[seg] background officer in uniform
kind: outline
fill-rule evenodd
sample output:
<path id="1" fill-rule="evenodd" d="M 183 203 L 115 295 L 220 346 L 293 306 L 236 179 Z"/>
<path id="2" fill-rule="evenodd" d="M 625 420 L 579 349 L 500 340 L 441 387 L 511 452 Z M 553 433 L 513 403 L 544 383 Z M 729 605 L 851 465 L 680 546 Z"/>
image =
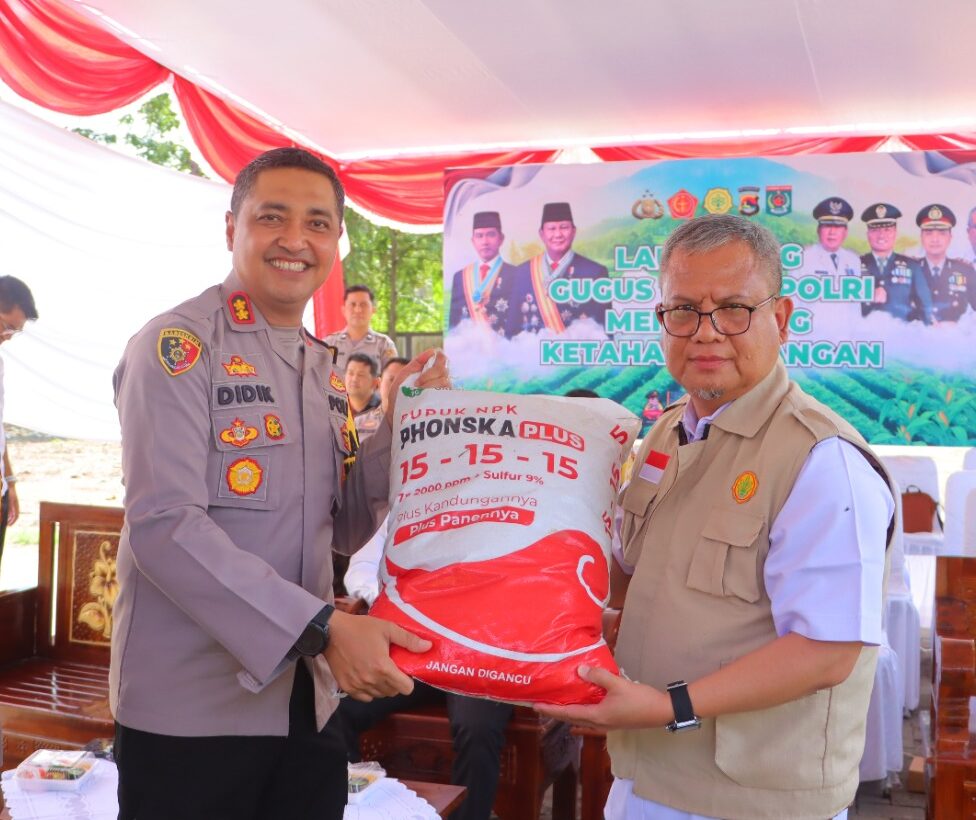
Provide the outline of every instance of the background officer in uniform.
<path id="1" fill-rule="evenodd" d="M 516 269 L 500 256 L 500 250 L 505 238 L 502 229 L 500 215 L 493 211 L 474 213 L 471 241 L 477 258 L 453 275 L 450 299 L 449 328 L 455 327 L 464 319 L 470 320 L 500 335 L 510 335 L 509 315 L 511 308 L 511 290 Z"/>
<path id="2" fill-rule="evenodd" d="M 947 206 L 936 203 L 924 207 L 917 213 L 916 222 L 921 230 L 920 236 L 924 254 L 920 260 L 923 275 L 931 294 L 931 316 L 937 322 L 956 322 L 970 306 L 976 311 L 976 269 L 963 259 L 947 257 L 947 252 L 951 239 L 951 229 L 956 225 L 956 216 Z"/>
<path id="3" fill-rule="evenodd" d="M 340 372 L 344 372 L 348 356 L 354 352 L 361 352 L 372 357 L 383 366 L 389 359 L 398 355 L 394 342 L 387 336 L 371 329 L 370 323 L 375 311 L 375 301 L 371 289 L 363 284 L 355 284 L 345 288 L 342 312 L 347 324 L 343 330 L 326 336 L 325 343 L 337 349 L 336 366 Z"/>
<path id="4" fill-rule="evenodd" d="M 342 226 L 344 191 L 333 169 L 303 150 L 283 147 L 257 157 L 238 176 L 225 226 L 233 268 L 226 280 L 149 322 L 128 344 L 114 379 L 122 432 L 125 520 L 118 553 L 119 594 L 115 605 L 110 677 L 121 820 L 263 820 L 270 817 L 341 819 L 347 799 L 345 749 L 335 733 L 319 733 L 337 704 L 336 686 L 363 700 L 411 691 L 414 685 L 388 658 L 391 641 L 421 652 L 430 645 L 392 624 L 333 611 L 331 604 L 331 548 L 353 552 L 372 534 L 389 490 L 390 419 L 358 452 L 359 461 L 344 478 L 344 460 L 351 450 L 341 379 L 332 364 L 332 349 L 309 336 L 300 325 L 307 301 L 332 270 Z M 417 383 L 447 386 L 446 365 L 440 357 Z M 405 367 L 401 377 L 420 371 L 430 352 Z"/>
<path id="5" fill-rule="evenodd" d="M 834 276 L 860 276 L 860 260 L 854 252 L 842 246 L 848 234 L 848 224 L 854 214 L 853 209 L 847 201 L 840 197 L 830 197 L 817 204 L 813 211 L 813 216 L 818 222 L 817 232 L 818 242 L 804 248 L 803 266 L 801 271 L 803 275 Z"/>
<path id="6" fill-rule="evenodd" d="M 545 251 L 519 266 L 512 294 L 514 311 L 510 310 L 510 335 L 526 332 L 536 333 L 545 328 L 558 334 L 579 318 L 590 317 L 603 327 L 607 305 L 595 301 L 577 302 L 555 302 L 549 295 L 549 287 L 557 279 L 595 279 L 608 277 L 607 268 L 594 261 L 575 252 L 572 247 L 577 232 L 569 202 L 552 202 L 544 205 L 539 232 Z"/>
<path id="7" fill-rule="evenodd" d="M 875 277 L 875 294 L 873 302 L 861 304 L 864 317 L 876 310 L 884 311 L 904 321 L 919 319 L 927 324 L 931 323 L 932 301 L 928 285 L 922 274 L 918 261 L 894 251 L 897 232 L 896 220 L 902 216 L 900 210 L 892 204 L 879 202 L 868 206 L 860 217 L 867 227 L 867 237 L 871 252 L 861 256 L 862 275 Z"/>

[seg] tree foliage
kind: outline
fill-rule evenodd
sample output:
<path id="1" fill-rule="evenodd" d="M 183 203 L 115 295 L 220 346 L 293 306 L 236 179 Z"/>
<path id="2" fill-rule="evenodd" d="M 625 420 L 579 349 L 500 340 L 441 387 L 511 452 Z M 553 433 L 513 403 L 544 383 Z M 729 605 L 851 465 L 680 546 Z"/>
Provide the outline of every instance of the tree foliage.
<path id="1" fill-rule="evenodd" d="M 376 225 L 350 209 L 346 209 L 345 222 L 351 245 L 351 253 L 342 261 L 346 284 L 367 284 L 376 297 L 376 312 L 372 324 L 375 329 L 395 337 L 399 333 L 440 333 L 444 327 L 443 318 L 444 289 L 441 258 L 443 238 L 442 234 L 415 235 Z"/>
<path id="2" fill-rule="evenodd" d="M 137 111 L 138 117 L 129 113 L 119 118 L 119 126 L 125 130 L 123 141 L 134 148 L 137 155 L 153 163 L 201 177 L 205 176 L 199 165 L 194 161 L 188 147 L 174 140 L 165 137 L 180 126 L 179 115 L 173 110 L 169 93 L 160 93 L 141 105 Z M 86 128 L 74 128 L 74 132 L 94 141 L 110 145 L 118 143 L 118 134 L 96 132 Z"/>

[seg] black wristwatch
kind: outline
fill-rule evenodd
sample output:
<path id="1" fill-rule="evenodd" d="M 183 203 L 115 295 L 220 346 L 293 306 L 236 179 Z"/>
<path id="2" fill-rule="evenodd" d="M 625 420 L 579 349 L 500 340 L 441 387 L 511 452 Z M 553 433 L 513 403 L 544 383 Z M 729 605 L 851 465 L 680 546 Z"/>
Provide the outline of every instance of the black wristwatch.
<path id="1" fill-rule="evenodd" d="M 327 648 L 329 641 L 329 621 L 336 607 L 326 604 L 323 609 L 312 618 L 301 634 L 288 654 L 288 660 L 294 660 L 301 656 L 316 656 Z"/>
<path id="2" fill-rule="evenodd" d="M 675 719 L 665 726 L 666 730 L 670 733 L 676 733 L 701 728 L 701 720 L 694 712 L 688 691 L 688 686 L 685 681 L 681 680 L 667 684 L 667 690 L 671 699 Z"/>

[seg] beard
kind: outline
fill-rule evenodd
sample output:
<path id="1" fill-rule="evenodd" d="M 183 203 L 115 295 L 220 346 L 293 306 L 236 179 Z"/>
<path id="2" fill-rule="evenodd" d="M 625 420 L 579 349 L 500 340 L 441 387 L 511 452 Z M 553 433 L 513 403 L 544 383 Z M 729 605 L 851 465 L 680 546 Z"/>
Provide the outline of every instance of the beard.
<path id="1" fill-rule="evenodd" d="M 704 401 L 713 401 L 722 397 L 725 391 L 724 389 L 718 388 L 698 388 L 690 391 L 694 396 Z"/>

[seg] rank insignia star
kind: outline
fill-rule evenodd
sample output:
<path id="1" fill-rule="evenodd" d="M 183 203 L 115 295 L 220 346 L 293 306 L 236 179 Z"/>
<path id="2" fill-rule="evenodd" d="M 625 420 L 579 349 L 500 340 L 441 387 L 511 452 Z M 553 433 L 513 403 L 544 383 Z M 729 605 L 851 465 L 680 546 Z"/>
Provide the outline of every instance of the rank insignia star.
<path id="1" fill-rule="evenodd" d="M 229 296 L 227 301 L 230 309 L 232 321 L 237 324 L 254 324 L 255 318 L 249 297 L 244 291 L 236 291 Z"/>
<path id="2" fill-rule="evenodd" d="M 499 298 L 495 303 L 495 311 L 498 313 L 503 313 L 507 311 L 509 306 L 507 300 L 503 298 Z"/>
<path id="3" fill-rule="evenodd" d="M 221 431 L 219 435 L 222 442 L 238 447 L 244 447 L 258 438 L 259 433 L 256 427 L 248 426 L 241 418 L 235 418 L 231 423 L 229 428 Z"/>
<path id="4" fill-rule="evenodd" d="M 228 362 L 221 363 L 228 376 L 236 376 L 240 377 L 257 376 L 257 369 L 251 364 L 238 355 L 232 355 Z"/>
<path id="5" fill-rule="evenodd" d="M 263 483 L 263 471 L 258 462 L 253 459 L 245 457 L 238 459 L 230 464 L 226 472 L 226 478 L 228 489 L 236 495 L 244 496 L 253 495 Z"/>
<path id="6" fill-rule="evenodd" d="M 330 386 L 335 390 L 339 392 L 345 392 L 346 389 L 343 380 L 333 371 L 330 375 Z"/>
<path id="7" fill-rule="evenodd" d="M 173 376 L 181 375 L 189 371 L 199 359 L 203 348 L 201 341 L 193 334 L 183 329 L 177 328 L 165 328 L 160 331 L 157 346 L 157 351 L 159 359 L 168 375 Z"/>

